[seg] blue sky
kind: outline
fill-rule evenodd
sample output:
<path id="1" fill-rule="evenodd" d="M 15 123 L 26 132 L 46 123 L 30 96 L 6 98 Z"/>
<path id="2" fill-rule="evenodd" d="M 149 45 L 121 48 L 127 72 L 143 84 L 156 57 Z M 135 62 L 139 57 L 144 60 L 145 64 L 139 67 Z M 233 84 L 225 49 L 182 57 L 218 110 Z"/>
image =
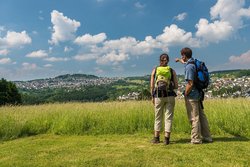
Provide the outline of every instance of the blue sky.
<path id="1" fill-rule="evenodd" d="M 193 51 L 193 56 L 206 62 L 210 71 L 232 69 L 249 69 L 250 61 L 250 0 L 191 0 L 187 1 L 179 0 L 73 0 L 43 0 L 39 1 L 31 0 L 0 0 L 0 77 L 9 80 L 25 80 L 54 77 L 58 75 L 78 73 L 91 74 L 107 77 L 138 76 L 150 74 L 154 66 L 158 64 L 159 55 L 164 52 L 168 53 L 170 57 L 170 66 L 176 70 L 178 74 L 183 74 L 183 65 L 175 63 L 174 59 L 180 56 L 180 50 L 184 47 L 190 47 Z"/>

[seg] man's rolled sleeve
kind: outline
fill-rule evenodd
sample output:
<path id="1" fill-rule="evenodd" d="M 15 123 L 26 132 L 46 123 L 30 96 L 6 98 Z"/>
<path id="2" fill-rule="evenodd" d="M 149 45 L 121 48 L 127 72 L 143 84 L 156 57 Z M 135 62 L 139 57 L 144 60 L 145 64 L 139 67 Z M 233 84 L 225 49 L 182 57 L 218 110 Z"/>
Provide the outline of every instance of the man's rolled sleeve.
<path id="1" fill-rule="evenodd" d="M 188 64 L 186 67 L 185 77 L 185 81 L 189 81 L 190 80 L 194 81 L 195 68 L 194 70 L 193 66 L 195 65 Z"/>

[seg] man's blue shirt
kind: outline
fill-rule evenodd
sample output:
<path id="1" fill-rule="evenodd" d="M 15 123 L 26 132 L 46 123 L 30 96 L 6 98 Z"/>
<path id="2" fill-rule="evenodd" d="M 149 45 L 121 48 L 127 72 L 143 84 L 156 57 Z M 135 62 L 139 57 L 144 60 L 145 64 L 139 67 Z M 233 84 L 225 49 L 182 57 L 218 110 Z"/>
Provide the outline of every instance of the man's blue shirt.
<path id="1" fill-rule="evenodd" d="M 194 58 L 191 58 L 186 62 L 185 67 L 185 80 L 186 82 L 190 80 L 194 81 L 195 79 L 196 72 L 196 68 L 194 64 L 193 64 L 189 62 L 194 62 Z M 198 90 L 195 86 L 193 86 L 191 91 L 190 92 L 187 96 L 187 98 L 192 99 L 198 100 L 200 98 L 200 94 Z"/>

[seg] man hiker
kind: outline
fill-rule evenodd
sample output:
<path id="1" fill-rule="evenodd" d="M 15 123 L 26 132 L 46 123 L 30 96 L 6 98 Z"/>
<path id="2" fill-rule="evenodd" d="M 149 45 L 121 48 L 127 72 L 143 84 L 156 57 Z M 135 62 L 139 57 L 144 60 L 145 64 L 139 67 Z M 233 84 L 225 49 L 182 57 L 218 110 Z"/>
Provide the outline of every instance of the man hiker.
<path id="1" fill-rule="evenodd" d="M 208 121 L 205 114 L 203 110 L 202 101 L 201 101 L 204 95 L 203 91 L 198 89 L 196 85 L 197 73 L 197 69 L 195 64 L 194 63 L 195 59 L 192 56 L 192 51 L 191 49 L 186 47 L 181 50 L 181 58 L 182 59 L 176 58 L 176 62 L 180 62 L 185 65 L 185 78 L 186 84 L 184 93 L 186 109 L 187 111 L 188 118 L 190 122 L 192 127 L 191 134 L 191 143 L 194 144 L 201 144 L 203 139 L 203 142 L 212 142 L 212 140 L 209 128 Z"/>

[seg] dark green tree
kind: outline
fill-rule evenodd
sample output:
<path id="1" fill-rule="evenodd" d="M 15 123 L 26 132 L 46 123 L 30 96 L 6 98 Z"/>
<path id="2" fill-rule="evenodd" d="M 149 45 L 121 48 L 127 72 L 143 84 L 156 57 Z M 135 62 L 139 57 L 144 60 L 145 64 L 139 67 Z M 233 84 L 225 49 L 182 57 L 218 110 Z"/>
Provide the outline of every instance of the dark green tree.
<path id="1" fill-rule="evenodd" d="M 139 96 L 139 100 L 147 100 L 151 99 L 151 94 L 149 90 L 147 89 L 143 89 L 140 94 Z"/>
<path id="2" fill-rule="evenodd" d="M 18 91 L 15 84 L 11 82 L 9 82 L 2 78 L 0 81 L 0 105 L 11 104 L 20 104 L 22 103 L 21 96 Z"/>

